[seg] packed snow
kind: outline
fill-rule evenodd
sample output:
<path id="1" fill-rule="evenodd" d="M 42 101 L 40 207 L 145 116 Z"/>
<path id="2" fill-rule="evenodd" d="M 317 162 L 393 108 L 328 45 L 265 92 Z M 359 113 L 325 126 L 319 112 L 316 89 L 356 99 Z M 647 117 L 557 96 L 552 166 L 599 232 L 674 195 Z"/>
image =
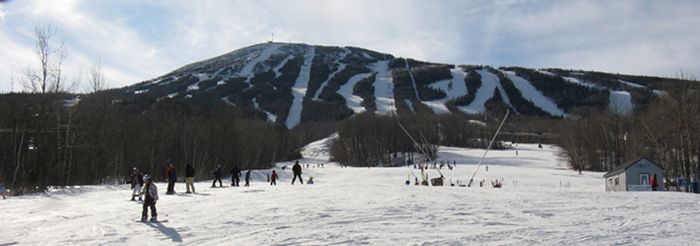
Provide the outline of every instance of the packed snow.
<path id="1" fill-rule="evenodd" d="M 622 80 L 617 80 L 621 83 L 630 87 L 634 88 L 645 89 L 646 87 L 642 85 L 635 83 Z"/>
<path id="2" fill-rule="evenodd" d="M 260 46 L 258 52 L 252 57 L 254 58 L 248 57 L 250 59 L 240 71 L 238 75 L 241 77 L 246 77 L 246 83 L 249 83 L 250 79 L 255 75 L 254 70 L 256 65 L 269 59 L 273 55 L 277 53 L 280 46 L 279 44 L 267 44 Z"/>
<path id="3" fill-rule="evenodd" d="M 326 80 L 322 82 L 320 86 L 317 90 L 312 100 L 316 101 L 320 100 L 319 98 L 323 90 L 327 85 L 330 80 L 339 72 L 344 70 L 346 66 L 346 64 L 341 62 L 340 61 L 346 57 L 350 52 L 348 49 L 344 49 L 344 52 L 340 54 L 338 58 L 333 62 L 339 66 L 330 74 Z"/>
<path id="4" fill-rule="evenodd" d="M 466 95 L 468 93 L 466 85 L 465 80 L 466 73 L 458 66 L 450 70 L 452 77 L 451 79 L 444 80 L 433 83 L 428 86 L 446 93 L 446 97 L 441 99 L 430 101 L 423 101 L 423 103 L 432 109 L 435 113 L 439 114 L 450 113 L 450 112 L 446 105 L 447 101 Z"/>
<path id="5" fill-rule="evenodd" d="M 290 185 L 291 163 L 278 163 L 275 169 L 281 176 L 277 186 L 271 186 L 264 181 L 271 170 L 254 170 L 251 187 L 210 188 L 210 179 L 195 183 L 197 194 L 184 194 L 184 183 L 176 183 L 177 195 L 163 195 L 166 183 L 157 183 L 161 195 L 157 205 L 160 220 L 168 220 L 163 223 L 140 223 L 141 203 L 128 201 L 131 194 L 127 185 L 75 187 L 48 194 L 13 197 L 0 201 L 0 213 L 3 223 L 0 233 L 0 245 L 24 244 L 109 245 L 168 245 L 177 244 L 200 245 L 332 245 L 336 244 L 411 245 L 695 245 L 700 236 L 698 214 L 700 195 L 675 192 L 604 192 L 603 172 L 583 172 L 583 176 L 567 168 L 559 156 L 560 148 L 551 145 L 519 144 L 508 150 L 492 150 L 477 173 L 473 187 L 439 187 L 404 185 L 407 178 L 413 183 L 412 173 L 421 173 L 412 167 L 360 168 L 343 168 L 328 161 L 328 146 L 332 140 L 325 139 L 311 144 L 301 150 L 306 158 L 300 160 L 306 180 L 312 175 L 316 184 Z M 438 161 L 456 161 L 457 167 L 452 170 L 442 168 L 448 183 L 468 180 L 484 150 L 440 146 Z M 503 180 L 503 189 L 491 188 L 491 180 Z M 439 177 L 438 171 L 428 170 L 429 177 Z M 478 185 L 483 179 L 484 187 Z"/>
<path id="6" fill-rule="evenodd" d="M 633 105 L 631 96 L 630 92 L 624 91 L 610 91 L 609 100 L 609 107 L 615 112 L 622 114 L 627 114 L 631 113 L 633 109 Z"/>
<path id="7" fill-rule="evenodd" d="M 481 113 L 485 111 L 485 103 L 494 96 L 494 90 L 498 89 L 501 94 L 506 105 L 510 105 L 510 101 L 497 76 L 485 69 L 475 70 L 481 77 L 481 87 L 477 91 L 474 100 L 469 104 L 471 105 L 457 107 L 462 111 L 469 114 L 476 114 Z"/>
<path id="8" fill-rule="evenodd" d="M 304 55 L 304 62 L 300 69 L 299 75 L 296 80 L 294 86 L 292 87 L 293 101 L 288 113 L 286 121 L 286 126 L 290 129 L 299 124 L 301 119 L 301 114 L 303 106 L 303 98 L 305 97 L 310 77 L 310 72 L 312 64 L 313 59 L 315 55 L 315 49 L 313 46 L 309 46 L 307 51 Z"/>
<path id="9" fill-rule="evenodd" d="M 378 114 L 388 114 L 396 111 L 395 102 L 393 96 L 393 80 L 392 76 L 391 71 L 388 67 L 389 61 L 378 61 L 370 66 L 371 70 L 376 73 L 376 76 L 374 84 L 375 100 Z"/>
<path id="10" fill-rule="evenodd" d="M 252 102 L 254 106 L 254 108 L 266 114 L 267 120 L 267 121 L 272 122 L 276 122 L 277 118 L 278 117 L 274 114 L 261 108 L 258 102 L 256 97 L 255 96 L 252 100 Z"/>
<path id="11" fill-rule="evenodd" d="M 562 77 L 565 81 L 570 83 L 579 85 L 591 88 L 602 90 L 607 89 L 594 83 L 585 81 L 582 81 L 577 78 L 573 77 Z"/>
<path id="12" fill-rule="evenodd" d="M 365 73 L 361 74 L 357 74 L 352 77 L 338 90 L 338 94 L 339 94 L 345 98 L 346 106 L 352 110 L 356 113 L 361 113 L 366 111 L 365 107 L 361 105 L 363 101 L 363 98 L 359 96 L 353 94 L 353 89 L 358 82 L 371 76 L 373 73 Z"/>
<path id="13" fill-rule="evenodd" d="M 519 90 L 523 98 L 533 103 L 537 107 L 544 111 L 553 116 L 562 117 L 566 116 L 565 112 L 561 109 L 550 99 L 545 96 L 538 90 L 527 80 L 519 76 L 513 71 L 502 71 L 513 83 L 515 87 Z"/>

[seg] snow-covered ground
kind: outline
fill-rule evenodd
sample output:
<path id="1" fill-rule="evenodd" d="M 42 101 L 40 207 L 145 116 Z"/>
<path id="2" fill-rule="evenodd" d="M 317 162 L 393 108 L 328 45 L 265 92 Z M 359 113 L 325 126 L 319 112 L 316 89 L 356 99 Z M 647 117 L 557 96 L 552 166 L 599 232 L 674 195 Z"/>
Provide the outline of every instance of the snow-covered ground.
<path id="1" fill-rule="evenodd" d="M 310 77 L 310 72 L 313 59 L 315 55 L 315 49 L 313 46 L 309 46 L 307 51 L 304 55 L 304 62 L 300 69 L 299 75 L 296 80 L 294 86 L 292 87 L 293 101 L 288 113 L 286 121 L 286 126 L 291 129 L 300 123 L 301 119 L 301 115 L 303 106 L 303 99 L 306 94 Z"/>
<path id="2" fill-rule="evenodd" d="M 441 114 L 450 112 L 446 105 L 447 101 L 466 95 L 468 93 L 466 85 L 465 80 L 466 73 L 457 65 L 456 67 L 450 70 L 452 77 L 451 79 L 444 80 L 433 83 L 429 85 L 429 87 L 445 92 L 446 97 L 442 99 L 430 101 L 425 101 L 422 103 L 428 106 L 436 113 Z"/>
<path id="3" fill-rule="evenodd" d="M 494 96 L 494 90 L 498 89 L 503 98 L 502 99 L 507 105 L 511 105 L 508 96 L 500 83 L 500 81 L 496 75 L 484 69 L 477 70 L 480 76 L 482 85 L 477 91 L 474 100 L 467 106 L 462 106 L 458 108 L 465 113 L 472 114 L 476 114 L 481 113 L 485 111 L 485 104 L 488 100 Z"/>
<path id="4" fill-rule="evenodd" d="M 393 80 L 392 76 L 391 71 L 388 66 L 389 61 L 378 61 L 371 66 L 372 71 L 377 73 L 376 76 L 374 85 L 375 91 L 375 95 L 377 111 L 378 114 L 386 114 L 396 112 L 396 108 L 393 96 Z"/>
<path id="5" fill-rule="evenodd" d="M 562 117 L 566 116 L 565 112 L 561 109 L 550 99 L 545 96 L 533 86 L 530 82 L 523 78 L 519 76 L 513 71 L 502 71 L 513 83 L 515 87 L 519 90 L 523 98 L 531 102 L 536 106 L 549 114 L 553 116 Z"/>
<path id="6" fill-rule="evenodd" d="M 164 223 L 138 223 L 142 205 L 127 200 L 131 196 L 127 186 L 86 186 L 48 195 L 23 196 L 0 200 L 0 216 L 3 221 L 0 232 L 0 244 L 119 245 L 168 245 L 177 244 L 200 245 L 354 245 L 359 244 L 390 245 L 696 245 L 700 236 L 699 195 L 673 192 L 605 192 L 602 173 L 586 172 L 582 175 L 568 169 L 558 155 L 560 148 L 546 145 L 541 150 L 534 144 L 519 144 L 513 149 L 490 152 L 484 164 L 476 176 L 476 187 L 435 187 L 403 185 L 414 169 L 405 167 L 383 168 L 343 168 L 331 163 L 322 168 L 313 165 L 328 162 L 328 139 L 309 144 L 302 152 L 306 157 L 300 163 L 312 166 L 304 171 L 304 177 L 314 176 L 314 185 L 290 185 L 291 170 L 280 168 L 291 163 L 279 163 L 276 169 L 282 176 L 276 187 L 263 182 L 269 170 L 255 171 L 251 187 L 209 188 L 210 181 L 196 182 L 197 194 L 183 194 L 184 184 L 176 184 L 177 196 L 162 195 L 166 185 L 158 182 L 161 198 L 157 205 L 161 220 L 169 220 Z M 448 181 L 468 180 L 484 150 L 441 147 L 439 153 L 441 160 L 458 162 L 454 170 L 442 169 Z M 502 178 L 505 187 L 499 189 L 490 188 L 489 181 Z M 479 180 L 486 180 L 487 187 L 478 187 Z M 430 177 L 438 177 L 437 171 L 429 170 Z"/>
<path id="7" fill-rule="evenodd" d="M 354 94 L 353 93 L 353 89 L 358 82 L 371 76 L 373 73 L 364 73 L 355 75 L 348 80 L 344 85 L 339 88 L 338 93 L 345 98 L 346 106 L 352 110 L 356 113 L 361 113 L 366 111 L 365 107 L 361 105 L 363 98 Z"/>

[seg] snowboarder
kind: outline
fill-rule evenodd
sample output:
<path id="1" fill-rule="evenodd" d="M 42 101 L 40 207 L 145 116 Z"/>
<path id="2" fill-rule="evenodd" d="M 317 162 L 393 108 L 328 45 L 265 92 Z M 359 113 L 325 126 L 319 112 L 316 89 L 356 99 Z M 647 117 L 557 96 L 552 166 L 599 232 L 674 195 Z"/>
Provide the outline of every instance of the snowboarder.
<path id="1" fill-rule="evenodd" d="M 278 178 L 277 174 L 276 174 L 275 170 L 273 170 L 271 175 L 270 176 L 270 184 L 272 185 L 276 185 L 276 181 Z"/>
<path id="2" fill-rule="evenodd" d="M 652 174 L 654 175 L 652 176 L 650 181 L 651 185 L 652 191 L 656 191 L 657 189 L 657 181 L 656 174 Z"/>
<path id="3" fill-rule="evenodd" d="M 143 177 L 136 167 L 135 168 L 134 166 L 132 175 L 130 181 L 129 181 L 131 185 L 132 193 L 131 201 L 135 201 L 135 197 L 139 196 L 138 197 L 138 201 L 142 201 L 141 190 L 144 183 Z"/>
<path id="4" fill-rule="evenodd" d="M 175 194 L 174 187 L 175 183 L 177 179 L 176 171 L 173 163 L 171 162 L 167 168 L 165 174 L 168 181 L 168 185 L 166 194 L 170 195 Z"/>
<path id="5" fill-rule="evenodd" d="M 187 189 L 186 193 L 196 193 L 195 190 L 193 183 L 195 174 L 195 170 L 193 166 L 189 164 L 186 167 L 185 173 L 186 181 L 186 189 Z"/>
<path id="6" fill-rule="evenodd" d="M 301 166 L 300 166 L 298 161 L 297 160 L 292 168 L 294 176 L 293 181 L 292 179 L 292 183 L 293 185 L 295 181 L 298 176 L 300 183 L 303 184 L 303 180 L 301 176 L 302 172 L 302 170 Z"/>
<path id="7" fill-rule="evenodd" d="M 149 207 L 151 211 L 151 217 L 150 221 L 154 222 L 157 221 L 156 203 L 158 199 L 158 194 L 156 186 L 149 175 L 144 175 L 143 179 L 144 179 L 145 183 L 142 191 L 141 192 L 142 195 L 145 195 L 145 200 L 143 204 L 143 207 L 141 221 L 146 221 L 148 214 Z"/>
<path id="8" fill-rule="evenodd" d="M 231 176 L 232 182 L 231 186 L 239 186 L 239 184 L 241 173 L 240 169 L 236 166 L 234 166 L 231 171 L 232 177 Z"/>
<path id="9" fill-rule="evenodd" d="M 250 181 L 251 169 L 250 169 L 246 172 L 245 177 L 245 185 L 243 186 L 248 187 L 249 187 Z"/>
<path id="10" fill-rule="evenodd" d="M 214 188 L 217 180 L 218 180 L 220 186 L 218 187 L 223 187 L 221 179 L 222 175 L 221 165 L 217 165 L 217 167 L 215 171 L 214 172 L 214 179 L 211 187 Z"/>

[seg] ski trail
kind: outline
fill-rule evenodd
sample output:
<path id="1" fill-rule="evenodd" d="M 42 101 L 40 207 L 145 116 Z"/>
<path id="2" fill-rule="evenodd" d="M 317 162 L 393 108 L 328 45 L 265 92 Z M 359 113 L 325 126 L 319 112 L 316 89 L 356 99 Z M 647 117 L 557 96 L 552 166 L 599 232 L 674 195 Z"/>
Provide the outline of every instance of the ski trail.
<path id="1" fill-rule="evenodd" d="M 337 92 L 344 97 L 346 101 L 346 106 L 352 110 L 356 113 L 361 113 L 367 110 L 360 104 L 363 102 L 363 98 L 353 94 L 353 89 L 356 84 L 361 80 L 370 77 L 373 73 L 364 73 L 355 75 L 349 79 L 347 83 L 342 86 Z"/>
<path id="2" fill-rule="evenodd" d="M 344 48 L 344 52 L 333 62 L 339 65 L 338 66 L 335 71 L 332 72 L 325 81 L 323 81 L 319 88 L 317 90 L 312 100 L 317 101 L 321 100 L 319 98 L 322 91 L 327 85 L 330 80 L 339 72 L 344 70 L 346 66 L 345 62 L 344 64 L 339 62 L 346 57 L 350 52 L 350 51 Z"/>
<path id="3" fill-rule="evenodd" d="M 421 101 L 420 96 L 419 98 L 418 88 L 414 77 L 410 67 L 408 63 L 408 60 L 404 59 L 405 63 L 405 67 L 409 75 L 412 82 L 413 88 L 417 101 Z M 411 112 L 416 112 L 415 109 L 415 107 L 413 106 L 411 101 L 407 100 L 406 101 L 406 102 L 411 110 L 413 111 Z"/>
<path id="4" fill-rule="evenodd" d="M 239 76 L 246 77 L 245 84 L 250 84 L 250 80 L 254 75 L 254 69 L 256 65 L 269 59 L 273 54 L 277 53 L 279 46 L 278 44 L 270 44 L 262 47 L 257 56 L 248 62 L 239 72 Z"/>
<path id="5" fill-rule="evenodd" d="M 268 122 L 274 122 L 272 123 L 276 122 L 277 118 L 277 116 L 276 115 L 261 108 L 258 102 L 256 97 L 255 96 L 252 100 L 253 104 L 255 109 L 259 110 L 266 114 Z"/>
<path id="6" fill-rule="evenodd" d="M 294 58 L 294 56 L 292 55 L 288 55 L 285 59 L 278 64 L 273 70 L 276 78 L 280 77 L 282 74 L 278 71 L 281 69 L 286 65 L 288 61 Z"/>
<path id="7" fill-rule="evenodd" d="M 610 91 L 609 98 L 609 105 L 610 109 L 619 114 L 627 114 L 631 113 L 633 109 L 633 105 L 631 96 L 630 92 L 624 91 Z"/>
<path id="8" fill-rule="evenodd" d="M 389 61 L 379 61 L 369 66 L 372 71 L 377 73 L 376 78 L 374 84 L 374 93 L 376 105 L 376 113 L 381 114 L 388 114 L 392 112 L 396 112 L 396 108 L 395 103 L 393 96 L 394 95 L 393 88 L 393 80 L 391 75 L 391 71 L 388 67 Z"/>
<path id="9" fill-rule="evenodd" d="M 482 85 L 477 91 L 474 99 L 470 105 L 466 106 L 460 106 L 459 109 L 464 112 L 468 114 L 476 114 L 481 113 L 485 111 L 485 104 L 488 100 L 494 96 L 494 90 L 498 88 L 501 92 L 500 82 L 497 76 L 488 71 L 484 69 L 476 70 L 476 72 L 480 74 Z M 503 91 L 501 94 L 507 96 Z"/>
<path id="10" fill-rule="evenodd" d="M 530 82 L 523 78 L 519 76 L 513 71 L 500 71 L 503 73 L 512 81 L 514 85 L 520 92 L 523 97 L 527 100 L 531 102 L 537 107 L 541 109 L 551 115 L 561 117 L 565 117 L 566 115 L 553 101 L 545 96 L 533 86 Z"/>
<path id="11" fill-rule="evenodd" d="M 466 74 L 462 69 L 456 66 L 456 67 L 450 70 L 452 77 L 451 79 L 444 80 L 432 83 L 428 86 L 435 89 L 440 90 L 446 93 L 446 98 L 430 101 L 424 101 L 423 103 L 432 109 L 434 113 L 441 114 L 450 112 L 445 104 L 450 100 L 456 98 L 466 95 L 468 92 L 465 81 L 464 81 Z"/>
<path id="12" fill-rule="evenodd" d="M 304 56 L 304 62 L 300 69 L 299 75 L 292 89 L 293 96 L 294 98 L 287 117 L 286 122 L 286 126 L 290 129 L 299 124 L 301 116 L 303 99 L 306 93 L 310 76 L 310 71 L 313 59 L 315 55 L 315 49 L 313 46 L 309 46 L 307 51 Z"/>

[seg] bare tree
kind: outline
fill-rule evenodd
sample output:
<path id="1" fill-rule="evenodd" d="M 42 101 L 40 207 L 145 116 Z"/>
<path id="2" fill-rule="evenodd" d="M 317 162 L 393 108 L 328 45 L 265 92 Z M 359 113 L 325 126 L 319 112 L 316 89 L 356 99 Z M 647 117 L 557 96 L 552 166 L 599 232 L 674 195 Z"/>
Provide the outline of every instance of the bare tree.
<path id="1" fill-rule="evenodd" d="M 97 92 L 106 89 L 107 85 L 106 84 L 105 78 L 103 73 L 102 70 L 101 60 L 99 60 L 95 63 L 94 63 L 90 70 L 89 75 L 89 88 L 90 92 Z"/>
<path id="2" fill-rule="evenodd" d="M 48 92 L 57 92 L 62 90 L 62 66 L 64 61 L 68 55 L 68 51 L 62 43 L 59 47 L 55 49 L 51 47 L 51 38 L 55 35 L 56 31 L 51 25 L 44 27 L 35 27 L 34 33 L 35 35 L 35 41 L 34 52 L 38 59 L 39 63 L 38 69 L 30 67 L 26 68 L 22 71 L 24 77 L 19 82 L 25 89 L 31 92 L 44 94 Z"/>

